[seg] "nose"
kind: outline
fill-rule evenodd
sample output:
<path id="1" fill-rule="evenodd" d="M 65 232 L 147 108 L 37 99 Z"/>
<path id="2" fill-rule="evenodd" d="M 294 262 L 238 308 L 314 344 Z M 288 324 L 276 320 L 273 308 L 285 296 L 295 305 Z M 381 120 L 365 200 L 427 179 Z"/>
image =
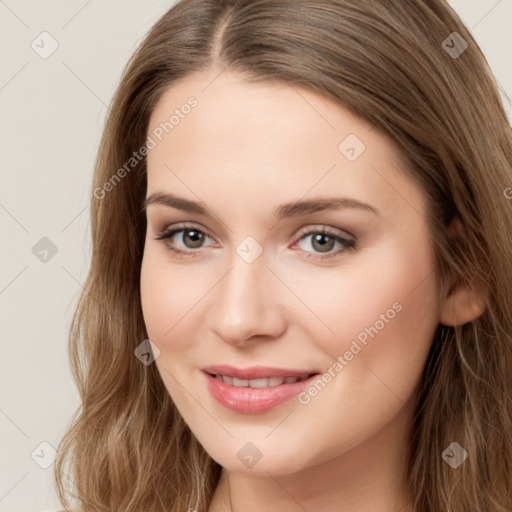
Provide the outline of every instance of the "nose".
<path id="1" fill-rule="evenodd" d="M 283 333 L 286 327 L 286 321 L 285 312 L 279 303 L 284 291 L 284 285 L 277 278 L 272 271 L 267 268 L 265 259 L 261 256 L 251 263 L 244 261 L 238 254 L 234 254 L 231 267 L 214 289 L 212 296 L 212 306 L 209 311 L 208 321 L 210 330 L 227 343 L 241 347 L 252 341 L 277 338 Z"/>

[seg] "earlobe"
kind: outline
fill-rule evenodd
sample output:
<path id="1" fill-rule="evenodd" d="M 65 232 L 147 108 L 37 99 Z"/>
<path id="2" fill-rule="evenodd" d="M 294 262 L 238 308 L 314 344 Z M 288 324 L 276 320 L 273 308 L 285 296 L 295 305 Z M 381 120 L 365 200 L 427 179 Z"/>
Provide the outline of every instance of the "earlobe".
<path id="1" fill-rule="evenodd" d="M 465 324 L 474 320 L 482 315 L 486 308 L 486 301 L 485 294 L 476 290 L 468 285 L 462 284 L 449 292 L 445 298 L 441 307 L 439 323 L 448 326 L 456 326 Z"/>

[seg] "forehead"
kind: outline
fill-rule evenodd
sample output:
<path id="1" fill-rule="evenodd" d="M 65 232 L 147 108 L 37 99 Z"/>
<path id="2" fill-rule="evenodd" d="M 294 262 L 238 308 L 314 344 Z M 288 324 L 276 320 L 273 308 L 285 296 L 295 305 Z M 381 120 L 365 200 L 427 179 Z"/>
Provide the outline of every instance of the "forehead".
<path id="1" fill-rule="evenodd" d="M 151 116 L 149 130 L 153 131 L 173 119 L 161 135 L 169 141 L 168 147 L 183 141 L 186 136 L 192 136 L 193 141 L 204 144 L 200 149 L 216 146 L 224 150 L 231 149 L 230 154 L 235 153 L 236 147 L 230 147 L 233 140 L 241 143 L 254 141 L 270 143 L 271 147 L 266 149 L 288 148 L 294 143 L 295 149 L 302 153 L 310 153 L 312 148 L 317 148 L 314 155 L 329 148 L 338 154 L 338 138 L 353 133 L 370 145 L 386 144 L 392 153 L 392 141 L 377 133 L 375 127 L 328 99 L 304 88 L 280 82 L 272 83 L 267 82 L 251 83 L 227 71 L 214 78 L 200 74 L 191 75 L 166 90 L 154 108 Z M 186 106 L 190 98 L 194 98 L 196 104 L 192 109 Z M 325 143 L 318 147 L 318 139 L 323 139 Z M 258 156 L 263 157 L 260 150 Z"/>
<path id="2" fill-rule="evenodd" d="M 148 154 L 148 194 L 157 190 L 179 190 L 190 195 L 191 190 L 199 197 L 209 198 L 214 190 L 218 200 L 229 199 L 257 207 L 263 198 L 284 202 L 308 195 L 316 197 L 336 193 L 355 196 L 383 210 L 407 210 L 415 206 L 418 212 L 423 208 L 421 192 L 397 170 L 403 163 L 395 142 L 372 125 L 343 107 L 309 90 L 283 83 L 250 83 L 225 71 L 216 77 L 198 74 L 187 77 L 165 91 L 153 110 L 147 134 L 155 141 L 155 146 Z"/>

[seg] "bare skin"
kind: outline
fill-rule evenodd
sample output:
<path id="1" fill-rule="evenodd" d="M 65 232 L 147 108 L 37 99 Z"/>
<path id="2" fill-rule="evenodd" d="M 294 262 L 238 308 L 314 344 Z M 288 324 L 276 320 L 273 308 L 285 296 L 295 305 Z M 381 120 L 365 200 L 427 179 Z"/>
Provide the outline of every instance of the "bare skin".
<path id="1" fill-rule="evenodd" d="M 160 191 L 201 203 L 213 213 L 210 217 L 153 202 L 147 206 L 147 233 L 141 272 L 141 298 L 148 335 L 161 351 L 155 362 L 166 387 L 185 421 L 207 452 L 224 468 L 209 511 L 261 511 L 412 512 L 411 497 L 401 480 L 412 406 L 437 325 L 464 323 L 482 314 L 481 300 L 470 290 L 461 289 L 440 301 L 432 247 L 425 220 L 426 204 L 423 192 L 401 173 L 398 149 L 388 137 L 347 110 L 314 93 L 284 84 L 250 84 L 226 71 L 218 75 L 191 75 L 165 92 L 152 113 L 148 135 L 193 95 L 199 103 L 148 153 L 148 197 Z M 257 365 L 330 371 L 331 378 L 319 392 L 294 397 L 264 413 L 249 414 L 227 409 L 208 392 L 202 366 L 225 363 L 240 368 Z M 357 200 L 377 210 L 345 207 L 276 220 L 274 210 L 285 202 L 341 196 Z M 356 243 L 353 251 L 328 236 L 321 245 L 310 232 L 324 229 Z M 250 442 L 262 456 L 251 468 L 236 455 Z M 187 228 L 166 240 L 156 240 L 160 230 L 187 222 Z M 263 252 L 250 263 L 237 252 L 237 247 Z M 187 235 L 195 229 L 203 232 L 203 244 Z M 342 370 L 332 369 L 339 355 L 343 358 Z M 170 250 L 171 246 L 187 253 L 179 257 Z"/>

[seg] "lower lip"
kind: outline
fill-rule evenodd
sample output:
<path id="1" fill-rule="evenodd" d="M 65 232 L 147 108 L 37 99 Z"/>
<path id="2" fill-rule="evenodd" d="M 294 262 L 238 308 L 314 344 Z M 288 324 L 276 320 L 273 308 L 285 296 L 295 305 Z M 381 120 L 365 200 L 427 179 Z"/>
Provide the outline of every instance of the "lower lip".
<path id="1" fill-rule="evenodd" d="M 319 375 L 317 374 L 298 382 L 263 388 L 237 387 L 227 384 L 204 372 L 207 379 L 207 386 L 209 391 L 218 402 L 227 408 L 237 412 L 248 413 L 259 413 L 264 412 L 273 408 L 288 400 L 292 397 L 298 394 L 311 384 Z"/>

